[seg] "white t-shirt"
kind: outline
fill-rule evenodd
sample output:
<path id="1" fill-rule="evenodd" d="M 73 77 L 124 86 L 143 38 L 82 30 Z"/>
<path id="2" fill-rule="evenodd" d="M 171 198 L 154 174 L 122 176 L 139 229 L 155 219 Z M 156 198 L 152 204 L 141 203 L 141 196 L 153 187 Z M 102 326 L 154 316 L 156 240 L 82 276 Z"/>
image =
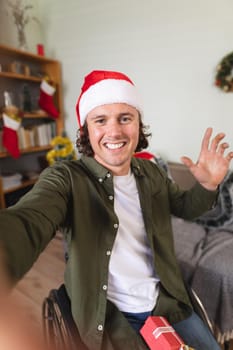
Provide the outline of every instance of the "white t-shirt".
<path id="1" fill-rule="evenodd" d="M 122 311 L 137 313 L 151 311 L 154 307 L 156 303 L 158 295 L 158 286 L 159 278 L 157 277 L 153 267 L 153 261 L 152 252 L 148 242 L 141 210 L 136 182 L 133 174 L 131 172 L 125 176 L 114 176 L 114 208 L 119 220 L 119 227 L 111 255 L 109 268 L 108 291 L 107 297 L 111 301 Z"/>

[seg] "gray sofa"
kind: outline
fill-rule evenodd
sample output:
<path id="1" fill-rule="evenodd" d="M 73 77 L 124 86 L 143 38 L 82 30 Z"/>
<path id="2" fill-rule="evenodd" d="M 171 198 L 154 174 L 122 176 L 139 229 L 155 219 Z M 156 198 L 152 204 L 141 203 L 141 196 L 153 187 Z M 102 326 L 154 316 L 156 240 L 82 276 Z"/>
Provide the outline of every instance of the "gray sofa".
<path id="1" fill-rule="evenodd" d="M 198 295 L 205 307 L 209 317 L 214 325 L 217 338 L 221 344 L 233 338 L 233 173 L 229 172 L 228 176 L 220 187 L 220 193 L 218 202 L 216 208 L 193 222 L 187 221 L 176 217 L 172 217 L 172 223 L 173 227 L 175 248 L 178 260 L 185 279 Z M 181 188 L 187 189 L 191 187 L 195 181 L 193 177 L 186 167 L 182 164 L 169 162 L 168 167 L 170 174 L 174 181 L 178 183 Z"/>

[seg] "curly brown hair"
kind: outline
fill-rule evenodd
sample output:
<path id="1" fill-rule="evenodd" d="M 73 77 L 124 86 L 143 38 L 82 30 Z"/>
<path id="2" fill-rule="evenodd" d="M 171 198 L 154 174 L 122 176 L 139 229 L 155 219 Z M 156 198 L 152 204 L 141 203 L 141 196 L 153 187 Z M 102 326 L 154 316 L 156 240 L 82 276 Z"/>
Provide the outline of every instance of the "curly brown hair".
<path id="1" fill-rule="evenodd" d="M 89 136 L 88 132 L 87 123 L 85 122 L 82 128 L 78 129 L 77 133 L 76 146 L 80 154 L 83 154 L 87 156 L 93 157 L 94 153 L 91 145 L 89 140 Z M 152 134 L 148 132 L 147 131 L 149 127 L 144 125 L 142 122 L 141 116 L 139 114 L 139 139 L 135 152 L 139 152 L 143 149 L 147 148 L 149 144 L 148 139 Z"/>

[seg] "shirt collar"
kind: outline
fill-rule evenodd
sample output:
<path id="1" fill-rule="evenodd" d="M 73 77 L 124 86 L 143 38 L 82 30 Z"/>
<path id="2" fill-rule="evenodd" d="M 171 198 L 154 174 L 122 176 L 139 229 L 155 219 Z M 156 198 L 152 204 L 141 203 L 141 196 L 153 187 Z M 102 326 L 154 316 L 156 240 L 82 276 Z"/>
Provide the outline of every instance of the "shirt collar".
<path id="1" fill-rule="evenodd" d="M 103 181 L 113 175 L 112 174 L 111 171 L 110 171 L 99 163 L 92 157 L 89 157 L 82 155 L 80 160 L 91 173 L 100 181 L 101 178 Z M 144 176 L 144 172 L 140 164 L 141 163 L 139 159 L 132 157 L 131 163 L 131 167 L 132 171 L 135 176 Z"/>

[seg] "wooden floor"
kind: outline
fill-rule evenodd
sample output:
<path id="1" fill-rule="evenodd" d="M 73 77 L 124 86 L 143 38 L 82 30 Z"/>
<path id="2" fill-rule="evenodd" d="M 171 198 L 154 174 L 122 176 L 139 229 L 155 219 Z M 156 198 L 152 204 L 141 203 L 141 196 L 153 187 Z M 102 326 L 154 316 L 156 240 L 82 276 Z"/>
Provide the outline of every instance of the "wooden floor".
<path id="1" fill-rule="evenodd" d="M 33 323 L 40 332 L 42 329 L 42 304 L 44 299 L 48 294 L 50 290 L 58 287 L 63 281 L 65 263 L 64 260 L 64 249 L 62 240 L 62 236 L 58 234 L 49 244 L 32 268 L 18 284 L 13 292 L 13 296 L 24 310 L 28 317 L 31 323 Z"/>

